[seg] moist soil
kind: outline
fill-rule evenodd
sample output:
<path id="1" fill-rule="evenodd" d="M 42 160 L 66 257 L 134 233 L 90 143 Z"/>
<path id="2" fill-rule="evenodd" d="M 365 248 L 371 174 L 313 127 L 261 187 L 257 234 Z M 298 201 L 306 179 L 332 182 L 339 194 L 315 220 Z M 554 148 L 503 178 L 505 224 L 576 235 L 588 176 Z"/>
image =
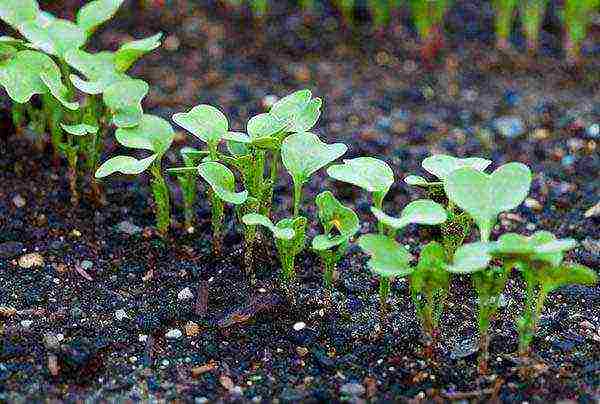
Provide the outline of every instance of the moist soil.
<path id="1" fill-rule="evenodd" d="M 42 153 L 11 127 L 8 101 L 3 97 L 0 139 L 0 322 L 0 402 L 150 401 L 213 402 L 383 402 L 452 401 L 553 402 L 563 400 L 595 402 L 600 399 L 600 287 L 567 286 L 550 295 L 533 346 L 533 376 L 520 378 L 515 324 L 524 300 L 524 282 L 514 273 L 504 294 L 504 304 L 492 325 L 490 376 L 477 377 L 476 297 L 467 277 L 453 277 L 435 360 L 423 357 L 423 340 L 405 279 L 393 282 L 388 324 L 380 329 L 376 278 L 366 268 L 366 257 L 354 246 L 339 265 L 335 291 L 329 298 L 322 287 L 322 270 L 318 257 L 308 249 L 297 258 L 298 286 L 291 299 L 278 289 L 280 267 L 272 242 L 265 234 L 255 251 L 256 284 L 250 284 L 243 270 L 244 247 L 234 213 L 228 210 L 223 254 L 216 258 L 211 251 L 210 213 L 202 187 L 195 209 L 197 215 L 193 234 L 184 230 L 180 193 L 172 180 L 175 225 L 165 240 L 153 231 L 152 199 L 147 178 L 114 177 L 103 182 L 108 204 L 97 208 L 85 194 L 78 208 L 70 206 L 65 164 L 53 166 L 50 148 Z M 307 18 L 284 6 L 275 6 L 273 17 L 260 23 L 211 4 L 175 1 L 141 10 L 131 3 L 97 35 L 94 47 L 113 50 L 121 41 L 161 31 L 167 34 L 164 47 L 137 65 L 134 73 L 153 85 L 145 104 L 146 111 L 166 117 L 203 102 L 222 106 L 235 130 L 243 130 L 247 118 L 264 110 L 269 95 L 282 96 L 298 88 L 309 88 L 324 100 L 324 113 L 315 131 L 328 142 L 342 141 L 349 145 L 348 158 L 371 154 L 391 164 L 397 179 L 386 200 L 386 210 L 392 214 L 423 194 L 401 182 L 408 173 L 423 174 L 419 162 L 432 153 L 490 157 L 496 166 L 509 161 L 523 161 L 535 174 L 530 196 L 520 208 L 501 215 L 494 236 L 507 231 L 530 233 L 541 228 L 581 242 L 566 258 L 600 270 L 599 146 L 600 138 L 600 59 L 593 41 L 586 44 L 587 60 L 582 69 L 567 69 L 561 61 L 559 33 L 554 16 L 548 16 L 539 57 L 522 56 L 522 38 L 514 33 L 515 52 L 503 55 L 492 49 L 491 14 L 488 3 L 458 2 L 447 19 L 448 38 L 442 59 L 428 66 L 421 63 L 414 33 L 406 24 L 384 32 L 369 33 L 364 12 L 357 17 L 366 24 L 353 29 L 339 25 L 330 8 Z M 304 214 L 310 218 L 309 240 L 319 231 L 312 200 L 319 191 L 329 189 L 361 215 L 363 233 L 374 229 L 368 197 L 357 188 L 337 183 L 320 172 L 305 188 Z M 436 229 L 410 227 L 400 238 L 418 256 L 420 245 L 436 237 Z M 290 178 L 283 174 L 275 195 L 275 217 L 282 217 L 290 211 Z M 165 160 L 165 167 L 180 164 L 177 149 L 194 141 L 182 134 Z M 70 18 L 79 5 L 74 0 L 45 8 Z M 107 138 L 105 157 L 119 149 Z"/>

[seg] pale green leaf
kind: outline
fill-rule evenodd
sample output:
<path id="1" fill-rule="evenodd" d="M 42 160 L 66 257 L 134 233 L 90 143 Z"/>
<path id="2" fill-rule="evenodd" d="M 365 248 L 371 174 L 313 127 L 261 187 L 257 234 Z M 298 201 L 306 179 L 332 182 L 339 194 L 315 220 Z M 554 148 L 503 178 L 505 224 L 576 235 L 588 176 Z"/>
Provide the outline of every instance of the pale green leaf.
<path id="1" fill-rule="evenodd" d="M 248 196 L 248 191 L 235 192 L 235 178 L 233 173 L 227 167 L 220 163 L 216 162 L 206 162 L 198 165 L 198 174 L 206 181 L 207 181 L 217 196 L 224 201 L 237 205 L 239 205 L 245 202 Z"/>
<path id="2" fill-rule="evenodd" d="M 165 153 L 171 145 L 174 138 L 175 133 L 169 122 L 157 116 L 144 114 L 138 125 L 131 128 L 118 128 L 115 133 L 115 137 L 120 144 L 126 147 L 132 148 L 149 150 L 161 155 Z"/>
<path id="3" fill-rule="evenodd" d="M 341 143 L 327 144 L 323 142 L 314 134 L 306 132 L 307 133 L 296 133 L 289 136 L 283 141 L 281 149 L 281 155 L 284 166 L 297 183 L 301 184 L 306 182 L 312 174 L 343 155 L 347 150 L 347 146 Z"/>
<path id="4" fill-rule="evenodd" d="M 408 175 L 410 176 L 405 177 L 404 181 L 409 185 L 416 186 L 426 187 L 438 184 L 442 184 L 436 182 L 430 183 L 424 178 L 420 176 L 412 175 Z"/>
<path id="5" fill-rule="evenodd" d="M 113 17 L 116 13 L 124 1 L 125 0 L 97 0 L 89 2 L 79 9 L 76 20 L 79 27 L 85 32 L 87 37 L 91 36 L 98 27 Z"/>
<path id="6" fill-rule="evenodd" d="M 93 134 L 97 133 L 99 128 L 95 126 L 84 124 L 68 125 L 61 122 L 61 127 L 69 134 L 76 136 L 84 136 L 89 134 Z"/>
<path id="7" fill-rule="evenodd" d="M 45 52 L 63 59 L 67 51 L 81 48 L 85 43 L 86 39 L 85 34 L 78 26 L 70 21 L 61 19 L 56 19 L 49 22 L 46 26 L 42 26 L 36 21 L 29 21 L 22 24 L 19 28 L 20 33 L 36 48 Z"/>
<path id="8" fill-rule="evenodd" d="M 50 69 L 40 73 L 40 78 L 49 90 L 52 95 L 64 106 L 68 109 L 73 111 L 79 109 L 79 102 L 70 102 L 68 99 L 70 96 L 68 88 L 63 84 L 59 70 Z"/>
<path id="9" fill-rule="evenodd" d="M 143 111 L 141 103 L 143 99 L 147 94 L 149 90 L 149 86 L 145 81 L 136 79 L 127 79 L 127 80 L 114 83 L 105 89 L 103 96 L 104 103 L 113 112 L 113 121 L 116 126 L 120 128 L 132 128 L 139 124 L 143 115 Z"/>
<path id="10" fill-rule="evenodd" d="M 408 204 L 403 210 L 399 218 L 389 216 L 379 209 L 375 207 L 370 208 L 379 221 L 394 229 L 400 229 L 410 224 L 435 225 L 445 222 L 447 218 L 447 213 L 443 206 L 430 200 L 417 200 Z"/>
<path id="11" fill-rule="evenodd" d="M 103 163 L 98 169 L 95 174 L 95 178 L 103 178 L 117 172 L 128 175 L 136 175 L 141 173 L 147 169 L 157 158 L 159 154 L 155 154 L 147 158 L 141 160 L 128 156 L 116 156 Z"/>
<path id="12" fill-rule="evenodd" d="M 82 80 L 81 78 L 75 75 L 70 75 L 70 79 L 79 90 L 87 94 L 101 94 L 111 85 L 117 82 L 124 81 L 130 79 L 124 74 L 116 71 L 114 60 L 115 60 L 114 54 L 110 52 L 101 52 L 93 54 L 78 49 L 69 51 L 65 55 L 65 61 L 73 68 L 79 71 L 86 77 L 87 81 Z"/>
<path id="13" fill-rule="evenodd" d="M 369 157 L 361 157 L 357 158 L 344 160 L 344 164 L 340 165 L 333 165 L 327 169 L 327 174 L 336 180 L 352 184 L 361 188 L 371 193 L 379 193 L 383 196 L 388 192 L 394 181 L 394 175 L 392 170 L 387 163 L 375 158 Z"/>
<path id="14" fill-rule="evenodd" d="M 270 219 L 263 215 L 257 214 L 247 214 L 243 216 L 242 220 L 245 224 L 249 226 L 260 225 L 265 227 L 269 229 L 277 239 L 290 240 L 294 238 L 295 234 L 294 229 L 287 227 L 278 227 L 274 225 Z"/>
<path id="15" fill-rule="evenodd" d="M 174 122 L 204 142 L 210 144 L 215 144 L 225 137 L 228 132 L 229 124 L 226 116 L 221 111 L 214 107 L 209 105 L 200 105 L 193 108 L 188 112 L 175 114 L 172 118 Z"/>
<path id="16" fill-rule="evenodd" d="M 454 255 L 452 264 L 448 266 L 447 270 L 450 272 L 462 274 L 471 273 L 483 270 L 490 264 L 492 258 L 490 254 L 491 245 L 488 243 L 477 242 L 475 243 L 466 244 L 458 248 L 458 249 Z"/>
<path id="17" fill-rule="evenodd" d="M 393 239 L 387 236 L 379 234 L 368 234 L 361 236 L 358 240 L 358 244 L 365 252 L 371 256 L 368 264 L 372 271 L 383 277 L 389 278 L 397 276 L 407 276 L 413 271 L 409 264 L 412 257 L 406 248 Z"/>
<path id="18" fill-rule="evenodd" d="M 312 93 L 308 90 L 302 90 L 291 94 L 281 99 L 272 106 L 270 113 L 280 121 L 286 123 L 286 132 L 306 132 L 312 129 L 320 117 L 321 112 L 322 100 L 318 98 L 312 99 Z"/>
<path id="19" fill-rule="evenodd" d="M 590 286 L 595 285 L 598 281 L 598 276 L 595 271 L 582 265 L 569 263 L 554 267 L 547 267 L 537 272 L 538 277 L 546 293 L 548 293 L 560 287 L 573 284 L 585 285 Z"/>
<path id="20" fill-rule="evenodd" d="M 486 159 L 473 157 L 467 158 L 457 158 L 452 156 L 440 154 L 431 156 L 423 160 L 422 167 L 428 172 L 432 174 L 444 182 L 452 172 L 460 168 L 466 167 L 470 167 L 478 171 L 484 171 L 491 163 L 491 161 Z"/>
<path id="21" fill-rule="evenodd" d="M 129 42 L 122 45 L 115 54 L 115 61 L 116 69 L 121 72 L 125 72 L 140 58 L 144 55 L 160 47 L 161 43 L 162 33 L 158 33 L 153 36 L 142 39 Z"/>
<path id="22" fill-rule="evenodd" d="M 9 25 L 16 29 L 22 24 L 31 21 L 35 21 L 40 11 L 39 6 L 36 0 L 0 0 L 0 19 L 4 20 Z"/>
<path id="23" fill-rule="evenodd" d="M 315 202 L 317 206 L 319 220 L 324 230 L 324 234 L 317 235 L 312 241 L 312 247 L 316 250 L 327 250 L 349 241 L 358 231 L 360 227 L 359 219 L 355 212 L 338 201 L 330 191 L 324 191 L 315 197 Z"/>

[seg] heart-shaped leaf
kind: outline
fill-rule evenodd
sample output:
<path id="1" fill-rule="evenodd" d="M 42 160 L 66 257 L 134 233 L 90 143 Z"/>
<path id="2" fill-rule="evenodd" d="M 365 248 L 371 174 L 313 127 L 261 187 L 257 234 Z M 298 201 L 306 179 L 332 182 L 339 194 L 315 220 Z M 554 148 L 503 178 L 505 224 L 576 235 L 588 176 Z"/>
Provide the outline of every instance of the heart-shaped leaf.
<path id="1" fill-rule="evenodd" d="M 492 260 L 492 256 L 489 254 L 492 247 L 489 243 L 476 242 L 476 243 L 465 244 L 458 248 L 454 255 L 452 264 L 447 267 L 448 271 L 453 273 L 464 274 L 477 272 L 486 269 Z"/>
<path id="2" fill-rule="evenodd" d="M 209 105 L 200 105 L 193 108 L 188 112 L 175 114 L 172 118 L 174 122 L 207 144 L 216 144 L 225 137 L 228 131 L 229 125 L 227 118 L 221 111 L 214 107 Z"/>
<path id="3" fill-rule="evenodd" d="M 45 85 L 53 96 L 64 106 L 68 109 L 73 110 L 73 111 L 79 109 L 79 105 L 78 102 L 71 102 L 67 99 L 70 97 L 68 88 L 64 85 L 61 79 L 60 71 L 57 69 L 50 69 L 40 73 L 40 78 Z"/>
<path id="4" fill-rule="evenodd" d="M 76 103 L 69 103 L 64 97 L 66 90 L 60 80 L 61 75 L 59 67 L 56 64 L 50 57 L 40 52 L 29 50 L 25 50 L 17 53 L 3 65 L 0 65 L 0 83 L 6 90 L 10 98 L 16 102 L 22 104 L 28 102 L 34 94 L 47 94 L 49 91 L 48 85 L 52 86 L 52 93 L 67 107 L 73 107 L 77 109 Z M 43 74 L 47 85 L 42 78 Z"/>
<path id="5" fill-rule="evenodd" d="M 324 234 L 317 235 L 312 241 L 312 248 L 319 251 L 330 249 L 348 241 L 358 232 L 360 225 L 358 217 L 352 209 L 345 206 L 335 198 L 335 196 L 329 191 L 324 191 L 317 196 L 315 200 L 318 210 L 318 216 L 321 224 L 324 230 Z M 335 234 L 331 232 L 335 229 Z"/>
<path id="6" fill-rule="evenodd" d="M 380 194 L 382 200 L 394 182 L 394 175 L 392 170 L 387 163 L 375 158 L 369 157 L 360 157 L 358 158 L 344 160 L 344 164 L 340 165 L 333 165 L 327 169 L 327 174 L 336 180 L 352 184 L 372 193 Z"/>
<path id="7" fill-rule="evenodd" d="M 54 19 L 45 26 L 41 26 L 38 21 L 27 21 L 19 26 L 19 31 L 35 48 L 43 51 L 48 54 L 64 59 L 65 53 L 68 51 L 81 48 L 85 44 L 86 38 L 84 31 L 71 21 L 60 19 Z"/>
<path id="8" fill-rule="evenodd" d="M 116 13 L 124 1 L 125 0 L 95 0 L 89 2 L 79 9 L 76 20 L 79 27 L 85 32 L 87 37 L 89 37 L 95 32 L 98 27 L 113 17 Z"/>
<path id="9" fill-rule="evenodd" d="M 503 234 L 494 245 L 492 252 L 495 256 L 502 258 L 511 258 L 529 262 L 536 261 L 540 261 L 548 263 L 555 267 L 559 266 L 563 259 L 563 253 L 573 248 L 577 245 L 576 241 L 572 239 L 566 239 L 558 240 L 552 233 L 545 231 L 539 231 L 528 237 L 513 233 Z"/>
<path id="10" fill-rule="evenodd" d="M 265 227 L 269 229 L 277 239 L 290 240 L 294 238 L 295 234 L 294 230 L 289 227 L 278 227 L 274 225 L 270 219 L 263 215 L 250 213 L 243 216 L 242 220 L 245 224 L 249 226 L 260 225 Z"/>
<path id="11" fill-rule="evenodd" d="M 428 172 L 432 174 L 444 182 L 452 172 L 460 168 L 466 167 L 470 167 L 478 171 L 484 171 L 491 163 L 491 161 L 486 159 L 473 157 L 467 158 L 458 158 L 447 155 L 440 154 L 431 156 L 423 160 L 422 167 Z"/>
<path id="12" fill-rule="evenodd" d="M 508 163 L 498 168 L 490 176 L 470 167 L 463 167 L 452 172 L 444 183 L 444 189 L 450 200 L 470 215 L 476 222 L 480 230 L 482 241 L 488 241 L 493 227 L 496 222 L 499 213 L 513 209 L 523 202 L 529 191 L 532 178 L 531 172 L 528 167 L 520 163 Z"/>
<path id="13" fill-rule="evenodd" d="M 149 86 L 145 81 L 136 79 L 127 79 L 127 80 L 114 83 L 105 89 L 103 96 L 104 103 L 113 112 L 113 123 L 119 128 L 132 128 L 139 124 L 143 115 L 143 111 L 141 103 L 143 99 L 147 94 L 149 90 Z"/>
<path id="14" fill-rule="evenodd" d="M 358 244 L 365 252 L 371 256 L 368 264 L 371 270 L 381 276 L 387 278 L 408 275 L 413 271 L 409 264 L 412 258 L 406 248 L 393 239 L 387 236 L 379 234 L 368 234 L 361 236 L 358 240 Z"/>
<path id="15" fill-rule="evenodd" d="M 450 281 L 450 275 L 446 270 L 447 264 L 446 259 L 446 252 L 443 246 L 437 242 L 430 242 L 422 249 L 417 266 L 410 278 L 410 286 L 412 290 L 426 295 L 441 289 L 447 289 Z"/>
<path id="16" fill-rule="evenodd" d="M 235 192 L 235 179 L 234 175 L 227 167 L 220 163 L 216 162 L 206 162 L 198 165 L 198 174 L 206 181 L 207 181 L 217 196 L 224 201 L 235 205 L 239 205 L 245 202 L 248 196 L 248 191 Z"/>
<path id="17" fill-rule="evenodd" d="M 112 174 L 118 172 L 128 175 L 136 175 L 141 173 L 147 169 L 156 159 L 159 155 L 155 154 L 147 158 L 141 160 L 128 156 L 116 156 L 103 163 L 98 169 L 95 174 L 95 178 L 103 178 Z"/>
<path id="18" fill-rule="evenodd" d="M 345 154 L 347 150 L 347 146 L 341 143 L 327 144 L 323 142 L 314 134 L 307 132 L 305 133 L 296 133 L 289 136 L 283 141 L 281 149 L 282 160 L 285 167 L 296 183 L 302 184 L 308 181 L 311 175 L 328 164 Z"/>
<path id="19" fill-rule="evenodd" d="M 84 136 L 89 134 L 93 134 L 97 133 L 99 128 L 95 126 L 85 124 L 69 125 L 61 123 L 61 127 L 69 134 L 76 136 Z"/>
<path id="20" fill-rule="evenodd" d="M 410 224 L 433 225 L 441 224 L 447 220 L 447 213 L 443 206 L 430 200 L 417 200 L 410 203 L 403 210 L 399 218 L 389 216 L 379 209 L 373 206 L 371 210 L 378 220 L 388 226 L 394 229 L 400 229 Z"/>
<path id="21" fill-rule="evenodd" d="M 0 18 L 13 28 L 17 29 L 20 25 L 30 21 L 35 21 L 40 11 L 39 6 L 36 0 L 2 0 L 0 3 Z"/>
<path id="22" fill-rule="evenodd" d="M 247 131 L 251 141 L 254 146 L 263 148 L 274 149 L 278 149 L 280 146 L 280 140 L 278 136 L 287 126 L 286 122 L 278 119 L 275 115 L 268 113 L 264 113 L 255 116 L 250 119 L 247 124 Z"/>
<path id="23" fill-rule="evenodd" d="M 318 98 L 313 99 L 310 90 L 302 90 L 296 92 L 281 99 L 272 106 L 270 113 L 280 121 L 286 123 L 286 130 L 288 133 L 299 132 L 306 132 L 313 128 L 320 116 L 321 112 L 322 100 Z"/>
<path id="24" fill-rule="evenodd" d="M 101 94 L 110 86 L 115 83 L 125 81 L 129 79 L 125 74 L 116 71 L 114 62 L 115 58 L 113 53 L 109 52 L 103 52 L 91 54 L 79 49 L 68 51 L 65 55 L 65 60 L 70 66 L 83 74 L 89 81 L 85 81 L 75 75 L 70 75 L 71 82 L 81 91 L 87 94 Z"/>
<path id="25" fill-rule="evenodd" d="M 115 65 L 117 70 L 121 72 L 125 72 L 140 58 L 144 55 L 160 47 L 163 34 L 159 33 L 153 36 L 146 38 L 129 42 L 122 45 L 115 53 Z"/>
<path id="26" fill-rule="evenodd" d="M 140 121 L 138 126 L 130 128 L 118 128 L 115 133 L 115 137 L 120 144 L 126 147 L 152 151 L 159 155 L 164 154 L 171 145 L 175 135 L 174 131 L 169 122 L 157 116 L 145 114 Z"/>

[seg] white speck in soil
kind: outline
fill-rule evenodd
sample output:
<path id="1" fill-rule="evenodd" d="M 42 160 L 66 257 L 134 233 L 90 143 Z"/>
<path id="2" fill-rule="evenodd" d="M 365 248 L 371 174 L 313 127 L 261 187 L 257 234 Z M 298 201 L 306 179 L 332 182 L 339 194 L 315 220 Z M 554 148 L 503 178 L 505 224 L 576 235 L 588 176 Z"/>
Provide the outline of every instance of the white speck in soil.
<path id="1" fill-rule="evenodd" d="M 125 319 L 126 318 L 128 318 L 127 314 L 124 309 L 120 309 L 115 312 L 115 316 L 118 321 L 121 321 Z"/>
<path id="2" fill-rule="evenodd" d="M 178 294 L 178 300 L 188 300 L 193 298 L 194 296 L 192 292 L 189 287 L 184 288 L 186 289 L 181 290 Z"/>
<path id="3" fill-rule="evenodd" d="M 165 335 L 166 338 L 169 339 L 177 339 L 181 338 L 183 334 L 181 330 L 177 329 L 170 329 Z"/>
<path id="4" fill-rule="evenodd" d="M 24 320 L 20 322 L 21 326 L 25 328 L 29 328 L 33 323 L 33 321 L 31 320 Z"/>
<path id="5" fill-rule="evenodd" d="M 296 331 L 300 331 L 304 329 L 306 326 L 307 325 L 303 322 L 298 322 L 293 325 L 293 329 Z"/>
<path id="6" fill-rule="evenodd" d="M 21 195 L 17 194 L 12 200 L 13 204 L 18 208 L 23 208 L 26 204 L 26 200 Z"/>

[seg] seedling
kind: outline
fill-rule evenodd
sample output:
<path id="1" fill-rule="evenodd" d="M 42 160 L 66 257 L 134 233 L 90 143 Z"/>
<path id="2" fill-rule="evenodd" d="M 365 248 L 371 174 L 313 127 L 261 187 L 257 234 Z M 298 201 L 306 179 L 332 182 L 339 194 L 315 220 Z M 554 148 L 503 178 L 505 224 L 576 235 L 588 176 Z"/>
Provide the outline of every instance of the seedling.
<path id="1" fill-rule="evenodd" d="M 296 256 L 304 249 L 305 244 L 307 219 L 303 217 L 287 218 L 281 220 L 275 225 L 268 217 L 258 214 L 245 214 L 242 219 L 245 224 L 249 226 L 255 226 L 260 225 L 270 230 L 275 239 L 275 243 L 282 266 L 282 278 L 284 286 L 287 288 L 294 283 L 296 279 L 295 260 Z"/>
<path id="2" fill-rule="evenodd" d="M 312 241 L 312 248 L 320 255 L 324 268 L 324 286 L 330 292 L 333 288 L 334 274 L 337 264 L 345 254 L 349 246 L 350 240 L 358 231 L 360 227 L 359 219 L 355 212 L 338 201 L 330 191 L 325 191 L 316 196 L 315 200 L 318 210 L 318 215 L 324 234 L 317 235 Z"/>
<path id="3" fill-rule="evenodd" d="M 539 44 L 539 35 L 546 9 L 548 4 L 548 0 L 523 0 L 520 5 L 520 11 L 523 22 L 523 28 L 527 42 L 527 48 L 530 54 L 536 54 Z"/>
<path id="4" fill-rule="evenodd" d="M 155 203 L 155 209 L 158 231 L 165 236 L 170 225 L 170 205 L 169 190 L 161 172 L 161 164 L 162 158 L 171 145 L 174 137 L 174 130 L 168 122 L 157 116 L 145 114 L 138 125 L 132 128 L 118 128 L 115 134 L 116 139 L 122 145 L 129 148 L 148 150 L 154 153 L 150 156 L 141 160 L 132 157 L 121 155 L 113 157 L 102 164 L 96 172 L 95 178 L 103 178 L 116 172 L 130 175 L 138 175 L 150 168 L 152 176 L 152 187 Z"/>
<path id="5" fill-rule="evenodd" d="M 360 157 L 358 158 L 344 160 L 344 164 L 331 166 L 327 170 L 327 174 L 336 180 L 352 184 L 361 188 L 372 194 L 373 203 L 377 209 L 383 209 L 383 201 L 394 181 L 394 177 L 393 172 L 386 162 L 370 157 Z M 384 230 L 383 223 L 378 223 L 379 234 L 383 234 Z"/>
<path id="6" fill-rule="evenodd" d="M 565 50 L 568 63 L 578 66 L 581 62 L 581 46 L 587 35 L 588 30 L 592 21 L 592 17 L 596 8 L 600 5 L 600 0 L 565 0 L 564 4 L 563 17 L 565 28 Z"/>
<path id="7" fill-rule="evenodd" d="M 198 173 L 195 169 L 197 166 L 197 162 L 194 157 L 199 151 L 190 147 L 185 147 L 180 150 L 180 153 L 184 162 L 184 167 L 192 170 L 176 173 L 177 178 L 182 194 L 184 208 L 185 226 L 188 231 L 193 231 L 194 215 L 193 206 L 195 202 L 197 194 L 197 179 Z M 173 171 L 168 169 L 168 172 Z"/>
<path id="8" fill-rule="evenodd" d="M 442 25 L 444 17 L 451 4 L 452 0 L 430 0 L 426 1 L 418 0 L 410 0 L 410 5 L 417 31 L 422 42 L 422 54 L 423 58 L 427 63 L 431 63 L 442 46 L 443 40 L 443 30 Z"/>
<path id="9" fill-rule="evenodd" d="M 79 146 L 74 142 L 74 137 L 79 137 L 88 135 L 95 136 L 98 131 L 98 127 L 85 124 L 69 125 L 61 124 L 62 129 L 67 133 L 67 142 L 59 145 L 60 149 L 65 155 L 67 159 L 69 167 L 68 174 L 68 178 L 71 194 L 71 202 L 73 205 L 77 205 L 79 201 L 79 194 L 77 188 L 77 167 Z"/>
<path id="10" fill-rule="evenodd" d="M 406 251 L 403 246 L 396 253 L 397 248 L 395 247 L 386 251 L 385 247 L 399 246 L 394 238 L 400 230 L 411 224 L 436 225 L 444 222 L 447 218 L 446 212 L 442 206 L 430 200 L 418 200 L 410 203 L 403 210 L 399 218 L 389 216 L 380 209 L 376 207 L 371 208 L 373 214 L 377 217 L 380 229 L 386 226 L 390 229 L 389 236 L 376 238 L 371 237 L 367 238 L 368 242 L 365 245 L 359 238 L 359 246 L 368 253 L 376 257 L 370 261 L 369 265 L 374 272 L 380 275 L 380 305 L 383 320 L 387 311 L 387 304 L 390 288 L 390 278 L 394 276 L 403 276 L 409 274 L 399 275 L 406 271 L 403 261 L 399 259 L 405 256 Z M 395 263 L 395 267 L 398 275 L 385 275 L 386 271 L 381 269 L 380 262 L 387 263 L 388 259 Z M 386 254 L 390 254 L 389 258 L 385 257 Z M 378 234 L 383 236 L 383 231 Z"/>
<path id="11" fill-rule="evenodd" d="M 422 165 L 423 169 L 438 178 L 438 181 L 429 182 L 424 178 L 420 176 L 412 175 L 407 176 L 404 181 L 410 185 L 418 186 L 427 190 L 430 198 L 446 205 L 446 209 L 448 213 L 448 220 L 441 225 L 442 241 L 446 249 L 449 256 L 452 256 L 456 250 L 470 234 L 472 225 L 471 219 L 467 213 L 463 212 L 455 206 L 453 202 L 449 201 L 444 191 L 443 184 L 451 173 L 456 170 L 463 167 L 470 167 L 479 171 L 484 171 L 492 162 L 486 159 L 473 157 L 469 158 L 458 158 L 446 155 L 433 155 L 423 160 Z"/>
<path id="12" fill-rule="evenodd" d="M 518 2 L 517 0 L 494 0 L 494 8 L 496 13 L 495 20 L 496 42 L 496 47 L 499 49 L 504 51 L 510 49 L 510 37 L 515 13 L 517 8 Z"/>
<path id="13" fill-rule="evenodd" d="M 292 177 L 294 188 L 294 198 L 293 217 L 299 216 L 302 196 L 302 186 L 310 180 L 311 175 L 343 155 L 347 150 L 347 146 L 341 143 L 329 144 L 323 143 L 315 134 L 308 133 L 295 133 L 289 136 L 283 141 L 281 149 L 282 160 L 285 167 Z"/>

